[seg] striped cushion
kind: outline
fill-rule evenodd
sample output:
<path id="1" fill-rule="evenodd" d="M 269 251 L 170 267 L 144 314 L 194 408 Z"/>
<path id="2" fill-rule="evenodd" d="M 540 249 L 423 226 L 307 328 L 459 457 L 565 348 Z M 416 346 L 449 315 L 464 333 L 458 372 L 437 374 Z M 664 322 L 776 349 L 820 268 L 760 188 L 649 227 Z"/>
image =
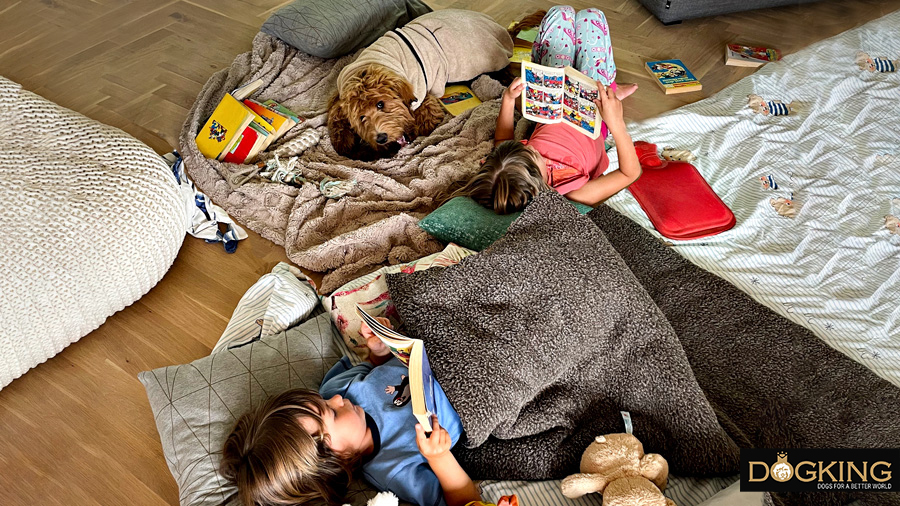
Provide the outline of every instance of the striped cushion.
<path id="1" fill-rule="evenodd" d="M 266 336 L 274 335 L 294 326 L 311 314 L 318 304 L 320 298 L 300 270 L 281 261 L 273 268 L 272 272 L 261 277 L 245 294 L 239 302 L 226 329 L 212 351 L 216 353 L 231 348 L 242 346 Z"/>

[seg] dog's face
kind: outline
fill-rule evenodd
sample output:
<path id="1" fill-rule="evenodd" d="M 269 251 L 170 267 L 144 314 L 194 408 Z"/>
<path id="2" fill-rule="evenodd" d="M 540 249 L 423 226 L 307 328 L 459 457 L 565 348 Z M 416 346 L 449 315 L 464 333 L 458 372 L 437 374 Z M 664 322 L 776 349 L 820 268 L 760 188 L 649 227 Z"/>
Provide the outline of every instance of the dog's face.
<path id="1" fill-rule="evenodd" d="M 408 142 L 415 123 L 411 106 L 415 99 L 410 83 L 393 73 L 377 65 L 369 65 L 352 77 L 340 91 L 339 105 L 342 113 L 346 118 L 354 132 L 365 142 L 374 148 L 386 147 L 393 143 L 404 145 Z"/>

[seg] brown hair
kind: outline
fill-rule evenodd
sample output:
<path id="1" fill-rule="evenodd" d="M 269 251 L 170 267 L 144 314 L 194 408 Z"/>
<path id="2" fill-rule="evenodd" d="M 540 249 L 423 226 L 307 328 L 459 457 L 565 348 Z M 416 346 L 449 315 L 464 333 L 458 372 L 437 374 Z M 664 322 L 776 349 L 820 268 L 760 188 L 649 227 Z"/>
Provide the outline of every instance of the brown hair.
<path id="1" fill-rule="evenodd" d="M 246 505 L 288 505 L 319 501 L 334 505 L 342 504 L 354 468 L 360 456 L 344 455 L 331 451 L 321 413 L 328 409 L 323 398 L 312 390 L 295 389 L 283 393 L 268 400 L 252 411 L 241 416 L 225 443 L 220 468 L 222 475 L 236 484 L 241 501 Z M 300 424 L 303 419 L 313 420 L 319 429 L 312 435 Z"/>
<path id="2" fill-rule="evenodd" d="M 520 211 L 541 191 L 549 188 L 545 181 L 534 153 L 519 141 L 509 140 L 501 143 L 487 156 L 478 173 L 464 186 L 455 192 L 451 197 L 465 195 L 470 197 L 483 206 L 499 214 L 507 214 Z"/>

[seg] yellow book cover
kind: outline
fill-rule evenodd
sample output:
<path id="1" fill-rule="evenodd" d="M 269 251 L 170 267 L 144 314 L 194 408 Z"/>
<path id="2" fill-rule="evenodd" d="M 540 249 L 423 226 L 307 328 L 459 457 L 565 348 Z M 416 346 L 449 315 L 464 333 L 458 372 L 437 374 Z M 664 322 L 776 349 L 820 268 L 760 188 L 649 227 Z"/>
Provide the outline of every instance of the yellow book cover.
<path id="1" fill-rule="evenodd" d="M 294 120 L 251 99 L 245 99 L 243 103 L 255 113 L 261 117 L 270 125 L 274 128 L 275 137 L 278 138 L 297 123 Z"/>
<path id="2" fill-rule="evenodd" d="M 532 62 L 532 47 L 524 47 L 514 46 L 512 55 L 510 58 L 510 63 L 519 63 L 523 61 Z"/>
<path id="3" fill-rule="evenodd" d="M 441 103 L 448 112 L 454 116 L 457 116 L 470 109 L 474 108 L 482 103 L 474 94 L 474 93 L 468 86 L 462 85 L 450 85 L 445 88 L 445 93 L 440 99 Z"/>
<path id="4" fill-rule="evenodd" d="M 196 137 L 196 142 L 199 149 L 207 158 L 216 159 L 231 145 L 233 140 L 255 119 L 255 114 L 229 94 L 226 94 L 220 102 Z"/>

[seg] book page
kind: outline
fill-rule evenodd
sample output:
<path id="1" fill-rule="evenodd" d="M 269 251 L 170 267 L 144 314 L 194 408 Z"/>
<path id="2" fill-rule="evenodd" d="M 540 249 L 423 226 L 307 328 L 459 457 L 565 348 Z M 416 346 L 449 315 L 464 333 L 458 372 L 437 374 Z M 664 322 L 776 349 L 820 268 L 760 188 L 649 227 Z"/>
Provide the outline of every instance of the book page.
<path id="1" fill-rule="evenodd" d="M 599 97 L 599 90 L 595 81 L 571 67 L 565 67 L 565 81 L 563 103 L 563 119 L 565 123 L 588 136 L 595 139 L 600 135 L 600 123 L 599 112 L 593 100 Z"/>
<path id="2" fill-rule="evenodd" d="M 413 413 L 417 420 L 422 425 L 426 432 L 432 432 L 431 415 L 435 414 L 441 420 L 441 416 L 437 409 L 435 397 L 434 378 L 422 341 L 417 341 L 412 350 L 412 356 L 409 367 L 409 382 Z"/>
<path id="3" fill-rule="evenodd" d="M 378 320 L 367 313 L 358 303 L 357 312 L 361 318 L 371 329 L 376 336 L 384 342 L 394 356 L 409 369 L 409 382 L 413 413 L 428 433 L 432 430 L 430 422 L 431 414 L 438 414 L 436 404 L 434 390 L 434 377 L 424 349 L 424 344 L 421 340 L 409 338 L 392 330 L 381 324 Z"/>
<path id="4" fill-rule="evenodd" d="M 408 367 L 410 362 L 411 351 L 415 342 L 418 340 L 407 337 L 383 325 L 374 317 L 370 315 L 357 303 L 357 313 L 363 321 L 369 326 L 372 331 L 388 348 L 395 357 L 402 363 Z"/>
<path id="5" fill-rule="evenodd" d="M 562 104 L 563 86 L 565 70 L 543 66 L 529 62 L 522 61 L 522 74 L 525 85 L 522 98 L 522 112 L 524 117 L 530 120 L 541 123 L 556 123 L 562 120 Z"/>

